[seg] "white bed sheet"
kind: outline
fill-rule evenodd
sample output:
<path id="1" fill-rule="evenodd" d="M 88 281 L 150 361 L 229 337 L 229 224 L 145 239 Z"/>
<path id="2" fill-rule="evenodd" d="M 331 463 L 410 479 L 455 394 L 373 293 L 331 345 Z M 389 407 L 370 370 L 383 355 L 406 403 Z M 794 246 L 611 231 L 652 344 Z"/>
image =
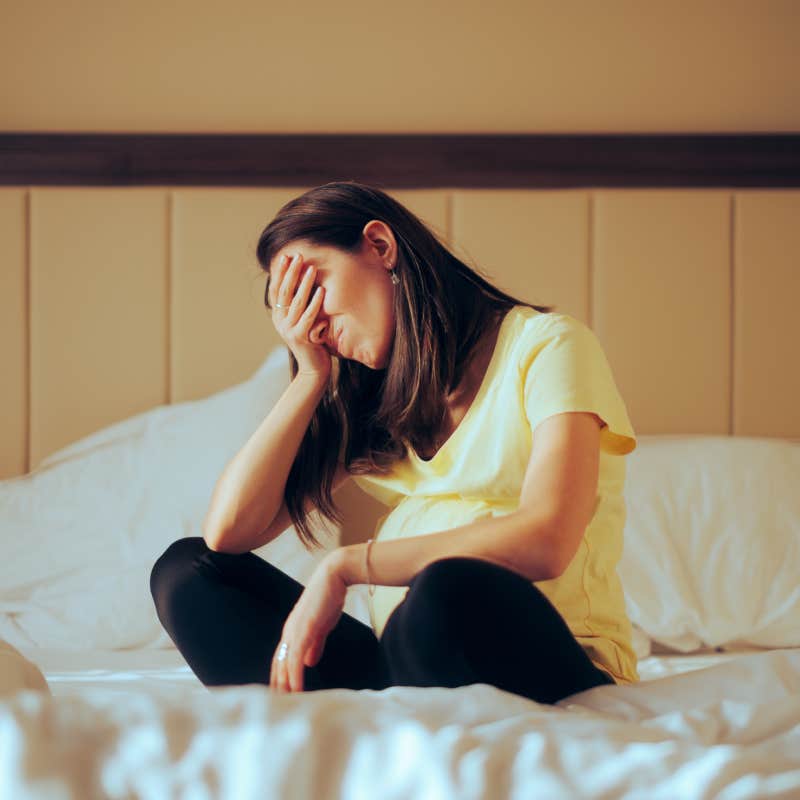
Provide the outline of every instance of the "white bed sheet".
<path id="1" fill-rule="evenodd" d="M 44 672 L 55 696 L 26 690 L 0 704 L 0 798 L 27 800 L 114 798 L 348 798 L 670 798 L 800 798 L 800 647 L 767 651 L 654 656 L 640 660 L 641 683 L 631 686 L 602 686 L 568 697 L 556 706 L 545 706 L 485 684 L 448 688 L 392 687 L 381 692 L 339 689 L 282 695 L 258 685 L 205 689 L 183 662 L 177 650 L 85 653 L 39 650 L 25 652 Z"/>
<path id="2" fill-rule="evenodd" d="M 208 691 L 194 674 L 176 648 L 127 650 L 71 650 L 55 648 L 19 648 L 21 653 L 36 664 L 42 670 L 54 696 L 95 688 L 116 691 L 146 690 L 172 685 L 202 694 Z M 686 654 L 653 655 L 639 659 L 638 668 L 641 682 L 663 678 L 694 670 L 707 668 L 749 654 L 764 652 L 763 648 L 740 648 L 730 652 L 708 649 Z"/>

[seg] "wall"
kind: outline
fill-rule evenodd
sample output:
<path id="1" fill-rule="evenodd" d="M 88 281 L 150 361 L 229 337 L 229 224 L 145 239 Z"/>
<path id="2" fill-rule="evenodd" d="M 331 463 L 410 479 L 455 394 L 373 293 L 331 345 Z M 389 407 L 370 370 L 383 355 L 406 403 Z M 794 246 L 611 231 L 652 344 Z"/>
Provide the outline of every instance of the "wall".
<path id="1" fill-rule="evenodd" d="M 246 0 L 191 2 L 186 0 L 119 2 L 47 0 L 14 4 L 0 28 L 0 131 L 166 132 L 591 132 L 787 132 L 800 130 L 800 3 L 790 0 L 674 0 L 666 2 L 635 0 L 529 0 L 491 4 L 469 0 L 445 3 L 416 0 L 390 4 L 358 1 L 283 3 Z"/>

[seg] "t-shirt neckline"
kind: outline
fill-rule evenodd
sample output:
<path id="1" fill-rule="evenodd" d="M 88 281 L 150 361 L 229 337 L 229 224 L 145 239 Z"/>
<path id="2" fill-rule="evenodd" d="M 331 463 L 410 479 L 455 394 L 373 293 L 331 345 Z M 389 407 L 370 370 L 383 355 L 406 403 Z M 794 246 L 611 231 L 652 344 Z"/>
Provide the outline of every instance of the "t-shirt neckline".
<path id="1" fill-rule="evenodd" d="M 426 460 L 420 457 L 411 444 L 407 442 L 407 451 L 417 464 L 429 467 L 439 459 L 443 451 L 449 447 L 455 438 L 459 436 L 462 430 L 479 407 L 493 380 L 505 343 L 505 333 L 512 314 L 519 306 L 513 306 L 504 316 L 500 324 L 494 348 L 484 375 L 478 390 L 463 418 L 448 438 L 438 449 L 431 459 Z"/>

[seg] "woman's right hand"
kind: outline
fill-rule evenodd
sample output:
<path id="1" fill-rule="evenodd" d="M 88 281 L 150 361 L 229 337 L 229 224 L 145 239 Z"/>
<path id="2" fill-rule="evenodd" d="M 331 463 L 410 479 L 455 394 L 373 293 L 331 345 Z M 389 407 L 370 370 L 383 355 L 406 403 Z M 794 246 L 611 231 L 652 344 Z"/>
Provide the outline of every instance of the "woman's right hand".
<path id="1" fill-rule="evenodd" d="M 275 274 L 270 276 L 269 298 L 272 309 L 272 319 L 276 329 L 290 349 L 298 363 L 298 374 L 309 374 L 327 379 L 332 368 L 332 357 L 325 347 L 310 340 L 309 335 L 322 304 L 324 290 L 320 285 L 309 298 L 314 281 L 315 269 L 312 264 L 300 275 L 302 257 L 298 252 L 291 260 L 285 255 L 278 264 Z M 278 302 L 283 308 L 277 308 Z"/>

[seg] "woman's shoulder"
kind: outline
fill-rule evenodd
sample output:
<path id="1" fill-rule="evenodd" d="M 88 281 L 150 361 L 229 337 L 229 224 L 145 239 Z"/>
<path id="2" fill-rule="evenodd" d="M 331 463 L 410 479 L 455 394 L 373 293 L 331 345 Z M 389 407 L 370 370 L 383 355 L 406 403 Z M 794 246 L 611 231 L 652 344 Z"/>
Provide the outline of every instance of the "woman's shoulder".
<path id="1" fill-rule="evenodd" d="M 588 326 L 577 318 L 565 312 L 552 311 L 548 312 L 541 312 L 529 306 L 517 305 L 511 310 L 515 317 L 527 331 L 534 332 L 551 333 L 565 331 Z"/>
<path id="2" fill-rule="evenodd" d="M 517 306 L 513 309 L 514 319 L 513 339 L 516 345 L 526 352 L 530 350 L 560 337 L 572 337 L 593 336 L 592 330 L 580 320 L 567 313 L 561 312 L 541 312 L 527 306 Z"/>

